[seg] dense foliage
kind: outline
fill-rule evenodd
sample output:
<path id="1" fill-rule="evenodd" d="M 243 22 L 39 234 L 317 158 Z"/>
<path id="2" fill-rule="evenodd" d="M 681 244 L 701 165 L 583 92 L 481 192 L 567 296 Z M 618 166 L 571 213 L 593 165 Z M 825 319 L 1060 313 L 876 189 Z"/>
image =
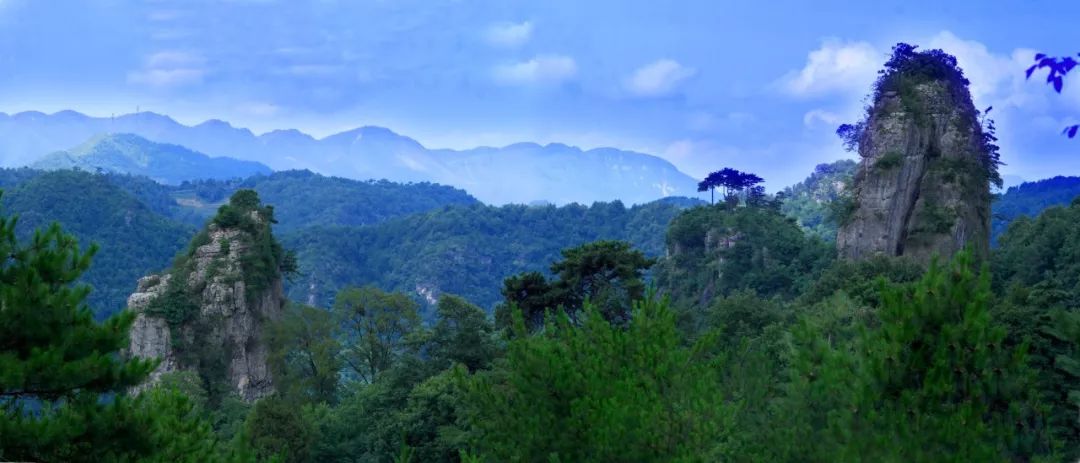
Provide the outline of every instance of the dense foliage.
<path id="1" fill-rule="evenodd" d="M 783 202 L 781 210 L 785 215 L 795 218 L 799 225 L 808 233 L 829 242 L 835 241 L 838 226 L 837 215 L 832 212 L 834 204 L 848 200 L 846 194 L 850 191 L 852 179 L 857 163 L 851 160 L 841 160 L 828 164 L 818 164 L 811 175 L 801 182 L 783 190 Z"/>
<path id="2" fill-rule="evenodd" d="M 1027 182 L 1010 188 L 996 199 L 992 206 L 993 214 L 991 220 L 992 242 L 995 244 L 1011 223 L 1023 216 L 1034 218 L 1047 208 L 1054 206 L 1068 205 L 1075 197 L 1080 196 L 1080 178 L 1058 176 L 1052 178 L 1031 182 Z"/>
<path id="3" fill-rule="evenodd" d="M 439 209 L 445 206 L 478 204 L 478 201 L 460 189 L 425 182 L 403 184 L 380 180 L 361 181 L 321 175 L 306 171 L 284 171 L 232 180 L 205 180 L 186 182 L 171 190 L 172 195 L 207 215 L 219 204 L 239 189 L 251 189 L 257 192 L 264 202 L 275 205 L 278 211 L 276 231 L 287 232 L 314 225 L 329 226 L 359 226 L 375 224 L 399 217 Z"/>
<path id="4" fill-rule="evenodd" d="M 544 333 L 527 337 L 523 318 L 515 316 L 516 339 L 510 342 L 505 364 L 490 375 L 478 375 L 469 386 L 469 424 L 475 428 L 474 447 L 490 461 L 638 461 L 642 462 L 719 461 L 729 455 L 737 401 L 732 401 L 722 393 L 723 356 L 711 355 L 705 339 L 696 346 L 685 347 L 675 325 L 675 316 L 666 303 L 649 297 L 636 304 L 625 327 L 606 322 L 604 314 L 587 302 L 579 323 L 575 323 L 564 313 L 552 319 Z"/>
<path id="5" fill-rule="evenodd" d="M 128 394 L 129 388 L 142 382 L 157 363 L 148 361 L 123 359 L 116 354 L 127 345 L 129 329 L 134 320 L 134 313 L 122 312 L 98 324 L 86 303 L 90 287 L 75 283 L 88 268 L 97 248 L 80 249 L 74 237 L 61 231 L 58 225 L 35 231 L 27 244 L 16 240 L 16 219 L 0 216 L 0 254 L 8 256 L 0 266 L 0 448 L 0 459 L 14 461 L 190 461 L 243 460 L 243 454 L 235 453 L 213 436 L 208 423 L 201 420 L 186 397 L 165 389 L 153 389 L 135 397 Z"/>
<path id="6" fill-rule="evenodd" d="M 1000 239 L 993 261 L 995 285 L 1004 296 L 999 312 L 1011 329 L 1013 343 L 1030 342 L 1033 364 L 1040 368 L 1039 390 L 1051 411 L 1051 426 L 1072 459 L 1080 457 L 1080 429 L 1076 417 L 1080 410 L 1080 389 L 1075 387 L 1080 357 L 1078 331 L 1080 319 L 1080 247 L 1080 201 L 1075 200 L 1067 207 L 1052 207 L 1034 219 L 1022 217 L 1014 222 Z"/>
<path id="7" fill-rule="evenodd" d="M 628 208 L 615 202 L 595 204 L 589 207 L 578 205 L 533 207 L 516 205 L 499 207 L 483 206 L 450 207 L 366 227 L 314 227 L 283 235 L 282 240 L 286 246 L 297 250 L 301 276 L 288 290 L 291 298 L 323 306 L 330 305 L 337 290 L 351 284 L 371 284 L 387 290 L 406 292 L 433 302 L 443 293 L 457 294 L 490 310 L 501 299 L 500 288 L 505 277 L 531 271 L 544 272 L 550 264 L 559 258 L 562 249 L 598 240 L 622 240 L 631 243 L 651 258 L 664 252 L 663 235 L 668 223 L 682 208 L 666 201 Z"/>
<path id="8" fill-rule="evenodd" d="M 1007 328 L 992 319 L 989 274 L 973 267 L 969 253 L 962 254 L 947 268 L 934 263 L 917 283 L 901 286 L 884 286 L 873 326 L 861 326 L 853 340 L 835 339 L 821 327 L 807 320 L 792 329 L 796 348 L 791 358 L 790 376 L 778 409 L 777 460 L 791 461 L 1017 461 L 1051 450 L 1032 389 L 1034 373 L 1026 364 L 1025 348 L 1006 345 Z"/>
<path id="9" fill-rule="evenodd" d="M 586 303 L 608 322 L 618 325 L 626 324 L 630 319 L 633 302 L 643 298 L 645 291 L 644 273 L 656 262 L 632 248 L 630 244 L 622 241 L 598 241 L 562 251 L 562 260 L 552 264 L 551 271 L 556 277 L 549 282 L 540 272 L 530 272 L 508 278 L 504 281 L 502 293 L 504 300 L 495 311 L 495 318 L 500 325 L 507 326 L 516 312 L 530 329 L 538 329 L 553 309 L 576 321 Z"/>
<path id="10" fill-rule="evenodd" d="M 7 211 L 21 215 L 17 231 L 20 237 L 27 237 L 33 229 L 47 226 L 54 222 L 60 222 L 84 244 L 99 243 L 102 249 L 96 258 L 94 267 L 86 272 L 82 280 L 93 288 L 87 300 L 101 319 L 124 308 L 137 280 L 142 276 L 161 269 L 182 248 L 193 232 L 191 228 L 156 214 L 143 203 L 114 184 L 105 176 L 73 171 L 58 171 L 35 176 L 9 188 L 4 194 L 3 205 Z"/>
<path id="11" fill-rule="evenodd" d="M 669 256 L 657 267 L 656 284 L 670 294 L 678 306 L 707 305 L 712 298 L 742 289 L 752 290 L 763 296 L 793 297 L 800 293 L 833 258 L 832 247 L 819 239 L 805 235 L 794 221 L 769 207 L 732 207 L 726 204 L 686 210 L 672 221 L 666 237 Z"/>

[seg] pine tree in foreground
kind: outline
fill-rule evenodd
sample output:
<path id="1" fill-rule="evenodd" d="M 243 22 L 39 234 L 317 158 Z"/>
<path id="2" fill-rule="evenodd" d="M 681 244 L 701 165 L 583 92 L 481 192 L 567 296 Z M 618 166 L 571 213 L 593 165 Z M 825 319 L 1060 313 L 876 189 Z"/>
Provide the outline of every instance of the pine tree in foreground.
<path id="1" fill-rule="evenodd" d="M 902 461 L 907 462 L 1026 461 L 1049 450 L 1041 413 L 1035 404 L 1032 372 L 1026 365 L 1026 348 L 1011 349 L 1004 345 L 1006 330 L 990 318 L 991 295 L 988 272 L 977 272 L 970 253 L 963 252 L 947 267 L 933 263 L 923 278 L 913 285 L 884 286 L 876 326 L 865 327 L 855 341 L 837 344 L 807 322 L 795 330 L 796 350 L 792 362 L 792 374 L 785 403 L 777 415 L 787 421 L 776 426 L 777 459 L 789 461 Z"/>
<path id="2" fill-rule="evenodd" d="M 28 243 L 19 243 L 15 234 L 16 218 L 0 216 L 0 305 L 0 461 L 91 462 L 130 461 L 199 461 L 242 460 L 244 455 L 230 454 L 219 446 L 208 426 L 198 419 L 189 399 L 173 391 L 153 390 L 136 397 L 128 395 L 129 388 L 142 382 L 155 366 L 155 362 L 123 358 L 118 352 L 128 344 L 128 331 L 135 318 L 133 313 L 124 311 L 99 324 L 85 302 L 90 287 L 76 282 L 89 267 L 97 246 L 80 250 L 76 239 L 56 225 L 35 232 Z"/>

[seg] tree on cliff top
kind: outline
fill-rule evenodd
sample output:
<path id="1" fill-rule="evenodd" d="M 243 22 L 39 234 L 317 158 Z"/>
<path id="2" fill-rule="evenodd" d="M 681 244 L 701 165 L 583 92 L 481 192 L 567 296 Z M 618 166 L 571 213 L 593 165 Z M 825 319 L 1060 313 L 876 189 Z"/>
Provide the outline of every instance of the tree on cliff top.
<path id="1" fill-rule="evenodd" d="M 698 192 L 710 191 L 711 195 L 711 202 L 715 202 L 714 193 L 717 187 L 722 188 L 723 198 L 727 198 L 733 194 L 741 193 L 745 193 L 745 199 L 749 201 L 750 197 L 760 191 L 759 185 L 764 181 L 761 177 L 751 173 L 742 172 L 731 168 L 724 168 L 719 171 L 712 172 L 703 180 L 698 185 Z"/>
<path id="2" fill-rule="evenodd" d="M 980 150 L 980 160 L 987 179 L 998 187 L 1003 184 L 997 169 L 1001 164 L 993 120 L 986 118 L 992 107 L 981 112 L 973 107 L 969 87 L 970 82 L 965 76 L 955 57 L 939 49 L 918 51 L 918 46 L 899 42 L 892 49 L 892 55 L 878 73 L 878 77 L 873 86 L 872 101 L 878 101 L 888 93 L 899 95 L 907 111 L 913 112 L 915 117 L 923 117 L 912 90 L 918 85 L 929 82 L 942 82 L 949 93 L 952 102 L 959 110 L 966 123 L 977 125 L 980 129 L 977 140 Z M 873 105 L 867 107 L 866 114 L 862 120 L 854 124 L 843 124 L 835 131 L 849 151 L 857 149 L 868 123 Z"/>

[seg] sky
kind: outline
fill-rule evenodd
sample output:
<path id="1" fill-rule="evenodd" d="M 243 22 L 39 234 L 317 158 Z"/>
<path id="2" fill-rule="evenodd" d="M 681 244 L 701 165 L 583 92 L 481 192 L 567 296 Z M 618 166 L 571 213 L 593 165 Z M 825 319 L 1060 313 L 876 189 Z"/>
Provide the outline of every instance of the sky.
<path id="1" fill-rule="evenodd" d="M 1025 82 L 1024 71 L 1037 51 L 1058 55 L 1080 53 L 1080 2 L 1030 0 L 878 1 L 560 0 L 529 1 L 497 0 L 217 0 L 0 0 L 0 112 L 74 110 L 100 117 L 149 109 L 191 125 L 213 117 L 258 132 L 294 127 L 319 137 L 368 124 L 387 127 L 433 148 L 500 146 L 522 141 L 557 142 L 588 148 L 610 146 L 661 156 L 695 178 L 725 166 L 760 174 L 772 191 L 803 179 L 818 163 L 857 156 L 843 150 L 834 128 L 860 118 L 870 86 L 893 44 L 902 41 L 953 53 L 969 78 L 977 107 L 993 106 L 1006 178 L 1032 180 L 1057 175 L 1080 175 L 1080 141 L 1060 136 L 1061 128 L 1080 121 L 1080 75 L 1068 81 L 1061 96 L 1037 79 Z"/>

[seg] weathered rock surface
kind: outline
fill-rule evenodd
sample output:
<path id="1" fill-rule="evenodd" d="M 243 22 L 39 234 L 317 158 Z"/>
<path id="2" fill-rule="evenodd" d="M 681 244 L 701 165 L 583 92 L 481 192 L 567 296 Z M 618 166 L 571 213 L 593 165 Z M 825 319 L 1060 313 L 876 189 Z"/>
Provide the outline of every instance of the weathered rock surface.
<path id="1" fill-rule="evenodd" d="M 275 389 L 268 362 L 268 349 L 263 336 L 266 323 L 279 317 L 284 305 L 283 286 L 280 276 L 256 297 L 249 297 L 240 261 L 249 251 L 251 241 L 244 231 L 233 229 L 222 229 L 211 223 L 208 228 L 209 242 L 196 248 L 187 264 L 190 272 L 149 276 L 140 279 L 136 292 L 129 297 L 128 308 L 139 313 L 131 330 L 130 354 L 137 357 L 162 359 L 159 367 L 153 372 L 147 385 L 157 382 L 163 374 L 173 371 L 199 369 L 198 362 L 224 365 L 225 380 L 242 399 L 249 401 L 271 394 Z M 199 311 L 183 324 L 171 327 L 164 316 L 147 310 L 153 302 L 165 294 L 171 277 L 187 274 L 186 287 Z"/>
<path id="2" fill-rule="evenodd" d="M 970 97 L 958 102 L 943 82 L 931 81 L 915 85 L 913 91 L 902 97 L 895 92 L 884 92 L 874 103 L 859 141 L 860 162 L 855 174 L 852 211 L 837 233 L 837 246 L 841 258 L 862 259 L 876 255 L 907 256 L 926 262 L 934 255 L 946 257 L 971 244 L 984 255 L 988 252 L 990 207 L 989 182 L 983 162 L 982 128 L 974 117 L 975 112 Z"/>

